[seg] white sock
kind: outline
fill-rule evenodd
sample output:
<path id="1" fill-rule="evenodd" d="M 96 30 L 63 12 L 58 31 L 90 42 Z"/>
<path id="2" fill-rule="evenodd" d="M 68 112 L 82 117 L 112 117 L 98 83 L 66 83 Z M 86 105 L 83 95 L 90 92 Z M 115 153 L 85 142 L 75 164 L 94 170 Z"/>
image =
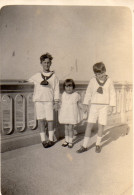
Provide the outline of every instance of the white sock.
<path id="1" fill-rule="evenodd" d="M 54 133 L 54 131 L 49 131 L 49 140 L 52 141 L 53 141 Z"/>
<path id="2" fill-rule="evenodd" d="M 46 136 L 44 132 L 41 132 L 40 134 L 41 140 L 42 142 L 47 140 Z"/>
<path id="3" fill-rule="evenodd" d="M 69 136 L 65 136 L 65 140 L 68 144 L 69 140 Z"/>
<path id="4" fill-rule="evenodd" d="M 71 143 L 72 145 L 73 139 L 74 138 L 69 137 L 69 143 Z"/>
<path id="5" fill-rule="evenodd" d="M 84 148 L 88 148 L 87 147 L 89 141 L 89 137 L 84 137 L 83 146 Z"/>
<path id="6" fill-rule="evenodd" d="M 96 146 L 97 145 L 99 145 L 100 146 L 102 138 L 102 137 L 97 136 Z"/>

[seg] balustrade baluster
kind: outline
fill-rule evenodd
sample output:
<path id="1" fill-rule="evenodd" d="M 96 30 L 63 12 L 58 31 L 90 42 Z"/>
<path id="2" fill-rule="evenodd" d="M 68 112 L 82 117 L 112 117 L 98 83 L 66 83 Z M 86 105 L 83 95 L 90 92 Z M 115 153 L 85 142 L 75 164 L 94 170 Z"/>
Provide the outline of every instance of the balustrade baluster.
<path id="1" fill-rule="evenodd" d="M 27 124 L 28 128 L 33 130 L 34 129 L 35 129 L 37 124 L 35 112 L 35 108 L 34 103 L 32 99 L 33 99 L 33 94 L 29 94 L 27 97 Z"/>
<path id="2" fill-rule="evenodd" d="M 17 94 L 15 98 L 15 130 L 19 131 L 20 132 L 24 131 L 25 129 L 26 118 L 25 99 L 23 95 L 19 94 Z"/>
<path id="3" fill-rule="evenodd" d="M 120 113 L 121 111 L 121 102 L 122 98 L 121 89 L 117 89 L 116 92 L 117 90 L 116 103 L 117 113 Z"/>
<path id="4" fill-rule="evenodd" d="M 121 91 L 122 96 L 121 107 L 121 121 L 122 123 L 126 123 L 126 118 L 125 109 L 126 103 L 125 90 L 125 86 L 123 83 Z"/>
<path id="5" fill-rule="evenodd" d="M 12 132 L 13 134 L 13 102 L 12 98 L 8 95 L 4 95 L 2 98 L 2 133 L 3 133 L 7 135 L 11 134 Z"/>

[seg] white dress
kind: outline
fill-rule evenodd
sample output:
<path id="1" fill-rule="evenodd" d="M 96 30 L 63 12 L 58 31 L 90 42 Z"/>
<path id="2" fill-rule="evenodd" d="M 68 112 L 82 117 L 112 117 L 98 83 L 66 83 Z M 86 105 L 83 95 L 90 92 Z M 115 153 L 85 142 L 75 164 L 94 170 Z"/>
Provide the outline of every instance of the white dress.
<path id="1" fill-rule="evenodd" d="M 78 105 L 78 101 L 80 100 L 80 96 L 77 92 L 71 93 L 73 94 L 68 94 L 65 92 L 63 92 L 61 99 L 61 107 L 59 111 L 59 123 L 64 124 L 77 124 L 81 121 L 80 112 Z"/>

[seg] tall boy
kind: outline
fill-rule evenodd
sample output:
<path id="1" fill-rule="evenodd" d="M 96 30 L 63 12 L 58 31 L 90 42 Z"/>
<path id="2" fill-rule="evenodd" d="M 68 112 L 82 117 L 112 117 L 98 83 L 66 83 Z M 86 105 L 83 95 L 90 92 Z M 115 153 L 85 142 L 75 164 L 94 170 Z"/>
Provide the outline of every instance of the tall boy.
<path id="1" fill-rule="evenodd" d="M 45 54 L 43 54 L 40 58 L 40 62 L 42 67 L 42 71 L 41 73 L 39 72 L 32 76 L 29 80 L 29 81 L 34 83 L 34 89 L 33 100 L 35 103 L 36 112 L 36 116 L 38 121 L 38 125 L 40 130 L 40 135 L 42 144 L 45 149 L 54 145 L 54 140 L 53 117 L 53 107 L 56 106 L 57 106 L 59 99 L 59 81 L 57 77 L 54 72 L 55 71 L 50 71 L 50 69 L 52 62 L 53 57 L 48 53 Z M 47 135 L 47 129 L 48 127 L 48 132 L 49 138 Z"/>
<path id="2" fill-rule="evenodd" d="M 117 106 L 116 105 L 116 95 L 113 83 L 111 79 L 106 74 L 106 68 L 104 64 L 105 63 L 100 62 L 95 64 L 94 63 L 93 70 L 95 75 L 96 76 L 91 79 L 87 88 L 83 104 L 85 112 L 86 110 L 87 112 L 89 104 L 91 105 L 88 118 L 88 121 L 85 133 L 83 145 L 82 146 L 77 152 L 80 153 L 87 151 L 87 147 L 89 139 L 89 138 L 91 135 L 91 131 L 93 126 L 97 121 L 98 119 L 98 132 L 96 144 L 96 151 L 97 153 L 101 152 L 101 142 L 104 129 L 104 127 L 107 123 L 107 115 L 108 109 L 112 112 L 113 107 Z"/>

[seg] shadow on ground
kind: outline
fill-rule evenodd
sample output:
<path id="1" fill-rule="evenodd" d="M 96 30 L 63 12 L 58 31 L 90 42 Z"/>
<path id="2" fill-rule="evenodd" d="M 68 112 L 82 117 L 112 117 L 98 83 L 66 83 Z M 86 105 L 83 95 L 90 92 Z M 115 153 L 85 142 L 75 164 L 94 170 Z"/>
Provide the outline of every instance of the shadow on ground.
<path id="1" fill-rule="evenodd" d="M 110 128 L 105 130 L 103 135 L 102 142 L 102 147 L 103 147 L 118 139 L 123 136 L 126 136 L 129 132 L 130 129 L 128 125 L 126 124 L 122 125 L 121 125 Z M 76 132 L 76 136 L 74 140 L 74 144 L 76 144 L 81 141 L 83 140 L 84 136 L 84 132 L 79 133 L 79 129 L 77 127 L 74 129 L 77 133 Z M 92 130 L 91 137 L 95 136 L 97 134 L 98 130 L 97 124 L 95 124 Z M 93 144 L 88 147 L 88 150 L 94 147 L 95 147 L 95 141 Z M 83 126 L 79 127 L 79 128 L 83 129 L 87 128 L 86 127 L 85 123 Z"/>
<path id="2" fill-rule="evenodd" d="M 126 124 L 122 125 L 114 127 L 113 127 L 104 131 L 104 135 L 102 141 L 103 142 L 105 142 L 101 145 L 104 146 L 105 146 L 114 141 L 115 141 L 121 137 L 124 136 L 128 135 L 129 131 L 130 131 L 130 127 Z"/>

